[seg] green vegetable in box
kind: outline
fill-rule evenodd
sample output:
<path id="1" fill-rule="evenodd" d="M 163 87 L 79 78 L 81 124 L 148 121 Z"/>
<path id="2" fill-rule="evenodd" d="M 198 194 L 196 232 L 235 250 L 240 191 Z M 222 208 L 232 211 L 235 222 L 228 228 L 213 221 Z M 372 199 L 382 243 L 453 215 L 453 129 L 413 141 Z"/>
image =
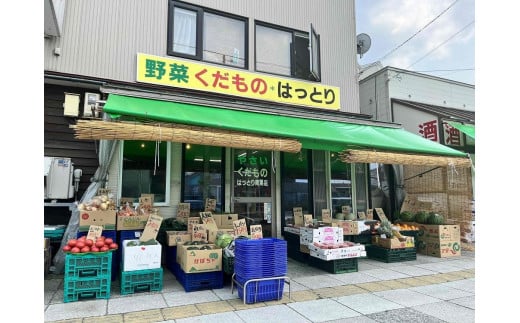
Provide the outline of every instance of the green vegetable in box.
<path id="1" fill-rule="evenodd" d="M 408 211 L 404 211 L 399 214 L 399 219 L 403 222 L 413 222 L 415 218 L 415 216 L 412 212 Z"/>
<path id="2" fill-rule="evenodd" d="M 232 235 L 226 233 L 222 233 L 222 234 L 217 235 L 216 242 L 215 241 L 216 246 L 220 248 L 224 248 L 228 246 L 233 240 L 233 236 L 230 236 Z"/>

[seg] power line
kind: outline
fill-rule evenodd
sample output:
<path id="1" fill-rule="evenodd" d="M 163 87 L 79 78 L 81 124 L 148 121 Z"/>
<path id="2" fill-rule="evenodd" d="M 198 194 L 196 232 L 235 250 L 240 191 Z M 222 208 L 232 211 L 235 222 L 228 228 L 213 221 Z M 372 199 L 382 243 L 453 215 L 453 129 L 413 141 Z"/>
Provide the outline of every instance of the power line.
<path id="1" fill-rule="evenodd" d="M 423 27 L 410 37 L 381 58 L 377 60 L 381 61 L 393 53 L 417 35 L 431 24 L 446 12 L 457 2 L 460 0 L 456 0 L 451 4 L 437 16 Z"/>
<path id="2" fill-rule="evenodd" d="M 423 56 L 413 63 L 406 68 L 407 69 L 408 69 L 426 57 L 443 45 L 452 39 L 463 31 L 475 22 L 473 20 L 457 32 L 451 36 L 446 40 L 435 47 Z"/>

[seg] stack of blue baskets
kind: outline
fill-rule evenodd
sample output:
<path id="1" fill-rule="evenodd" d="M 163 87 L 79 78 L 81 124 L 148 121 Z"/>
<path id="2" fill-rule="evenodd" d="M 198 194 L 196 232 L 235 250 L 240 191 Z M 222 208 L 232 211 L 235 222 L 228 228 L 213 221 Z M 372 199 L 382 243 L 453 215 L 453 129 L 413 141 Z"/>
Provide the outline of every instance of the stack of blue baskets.
<path id="1" fill-rule="evenodd" d="M 234 266 L 235 280 L 243 287 L 248 280 L 266 278 L 285 276 L 287 273 L 287 241 L 274 238 L 252 239 L 235 239 L 235 255 Z M 273 279 L 249 282 L 245 288 L 238 288 L 238 296 L 248 304 L 262 301 L 279 300 L 282 298 L 285 281 L 285 278 Z"/>

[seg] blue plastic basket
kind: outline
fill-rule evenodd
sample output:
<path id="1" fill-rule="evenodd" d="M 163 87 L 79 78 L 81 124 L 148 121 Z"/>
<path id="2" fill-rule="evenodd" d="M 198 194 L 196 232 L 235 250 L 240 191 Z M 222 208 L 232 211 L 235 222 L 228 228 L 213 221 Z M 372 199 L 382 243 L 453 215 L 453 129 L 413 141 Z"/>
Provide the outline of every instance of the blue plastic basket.
<path id="1" fill-rule="evenodd" d="M 240 239 L 235 241 L 235 254 L 234 271 L 236 275 L 244 279 L 264 278 L 287 275 L 287 241 L 275 238 L 266 238 L 253 240 Z"/>
<path id="2" fill-rule="evenodd" d="M 280 300 L 283 296 L 283 292 L 285 283 L 285 279 L 276 279 L 261 281 L 254 281 L 247 284 L 247 286 L 244 286 L 248 279 L 242 277 L 236 276 L 235 278 L 239 285 L 237 286 L 238 294 L 239 298 L 243 300 L 245 296 L 245 303 L 250 304 L 258 302 L 276 300 Z"/>

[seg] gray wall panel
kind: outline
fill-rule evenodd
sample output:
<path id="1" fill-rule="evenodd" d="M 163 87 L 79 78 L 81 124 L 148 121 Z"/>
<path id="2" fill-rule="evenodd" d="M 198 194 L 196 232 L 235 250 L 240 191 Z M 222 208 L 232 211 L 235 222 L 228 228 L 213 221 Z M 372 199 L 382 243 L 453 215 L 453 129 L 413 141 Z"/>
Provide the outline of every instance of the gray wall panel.
<path id="1" fill-rule="evenodd" d="M 67 0 L 66 5 L 62 36 L 58 38 L 46 38 L 44 44 L 44 58 L 45 70 L 71 74 L 130 82 L 135 82 L 136 52 L 162 56 L 166 56 L 167 18 L 168 0 Z M 312 0 L 264 0 L 260 1 L 226 0 L 197 0 L 188 2 L 250 18 L 249 19 L 249 52 L 250 70 L 254 69 L 254 19 L 296 29 L 307 31 L 311 21 L 321 36 L 321 54 L 322 84 L 341 87 L 341 111 L 359 112 L 359 100 L 357 76 L 356 36 L 353 0 L 330 0 L 326 1 Z M 59 56 L 54 55 L 54 48 L 60 48 L 61 52 Z"/>

